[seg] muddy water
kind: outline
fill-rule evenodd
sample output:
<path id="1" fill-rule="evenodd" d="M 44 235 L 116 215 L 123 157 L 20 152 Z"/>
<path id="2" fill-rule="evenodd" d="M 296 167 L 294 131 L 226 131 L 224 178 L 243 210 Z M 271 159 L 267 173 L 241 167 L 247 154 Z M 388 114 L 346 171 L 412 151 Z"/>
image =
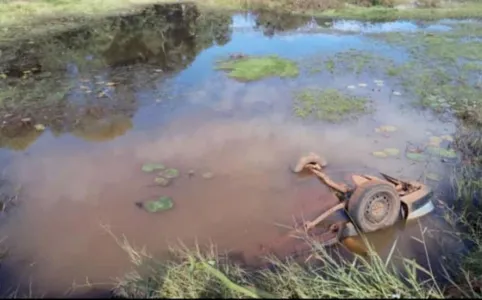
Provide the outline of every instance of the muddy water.
<path id="1" fill-rule="evenodd" d="M 314 215 L 337 201 L 315 178 L 298 178 L 288 171 L 289 165 L 308 150 L 324 155 L 330 164 L 326 172 L 341 181 L 353 172 L 373 173 L 377 170 L 404 178 L 420 179 L 426 169 L 443 174 L 447 166 L 441 163 L 417 163 L 403 157 L 382 159 L 372 156 L 371 152 L 387 148 L 405 149 L 407 143 L 424 143 L 429 135 L 453 134 L 454 124 L 441 121 L 427 112 L 417 111 L 408 104 L 411 99 L 393 94 L 400 87 L 387 80 L 379 91 L 372 80 L 383 79 L 377 72 L 308 75 L 304 72 L 297 79 L 285 80 L 273 78 L 251 83 L 239 83 L 212 69 L 216 58 L 235 52 L 254 54 L 275 54 L 294 59 L 311 55 L 327 55 L 354 48 L 386 57 L 403 57 L 403 50 L 374 42 L 358 34 L 340 34 L 340 26 L 313 32 L 296 32 L 267 35 L 262 26 L 255 26 L 256 16 L 235 15 L 226 19 L 219 32 L 197 32 L 208 37 L 201 40 L 188 36 L 181 42 L 152 41 L 183 48 L 180 53 L 155 52 L 157 45 L 143 45 L 118 31 L 119 40 L 128 40 L 133 52 L 145 46 L 144 56 L 127 51 L 110 56 L 111 61 L 101 60 L 99 65 L 89 65 L 110 45 L 101 42 L 78 55 L 86 57 L 82 66 L 72 57 L 64 57 L 62 78 L 69 78 L 74 87 L 64 98 L 72 105 L 62 113 L 61 125 L 54 122 L 27 147 L 19 151 L 3 149 L 1 154 L 8 163 L 9 179 L 22 185 L 21 203 L 2 224 L 1 234 L 8 237 L 7 243 L 11 253 L 3 265 L 13 272 L 15 281 L 29 282 L 40 291 L 60 295 L 74 284 L 96 283 L 100 286 L 130 270 L 131 265 L 126 254 L 102 226 L 107 226 L 118 236 L 124 235 L 131 244 L 146 247 L 151 253 L 162 255 L 170 244 L 180 239 L 189 245 L 214 241 L 222 250 L 235 250 L 253 254 L 260 245 L 282 236 L 283 232 L 275 223 L 291 224 L 293 216 Z M 359 87 L 348 92 L 369 97 L 375 109 L 372 114 L 339 124 L 300 120 L 292 115 L 292 92 L 307 87 L 333 87 L 342 89 L 365 82 L 368 87 Z M 153 177 L 140 171 L 141 165 L 147 162 L 160 162 L 180 170 L 181 175 L 170 187 L 154 186 Z M 406 228 L 398 242 L 398 249 L 403 256 L 425 259 L 425 255 L 411 237 L 420 235 L 420 224 L 414 223 Z M 161 195 L 172 196 L 175 208 L 161 214 L 148 214 L 135 206 L 135 202 L 150 199 Z M 106 90 L 107 97 L 87 101 L 85 86 L 116 80 L 121 83 Z M 371 236 L 378 251 L 387 254 L 397 234 L 387 231 Z M 386 136 L 373 131 L 380 125 L 395 125 L 399 130 Z M 445 225 L 429 215 L 422 225 L 440 229 Z M 440 243 L 430 242 L 429 249 L 434 256 L 439 256 Z M 90 118 L 85 115 L 93 108 L 101 112 Z M 212 172 L 215 176 L 209 180 L 202 177 L 204 172 Z M 135 21 L 123 19 L 128 29 Z M 192 169 L 195 176 L 187 176 Z"/>

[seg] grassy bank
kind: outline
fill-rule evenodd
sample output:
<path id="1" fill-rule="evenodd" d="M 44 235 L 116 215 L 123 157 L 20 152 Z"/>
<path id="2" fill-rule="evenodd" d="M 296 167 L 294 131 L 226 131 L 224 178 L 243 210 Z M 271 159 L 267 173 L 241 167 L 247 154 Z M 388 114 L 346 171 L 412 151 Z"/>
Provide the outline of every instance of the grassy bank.
<path id="1" fill-rule="evenodd" d="M 366 257 L 357 256 L 353 259 L 334 257 L 328 254 L 324 248 L 312 241 L 311 261 L 307 264 L 301 264 L 292 260 L 281 260 L 270 257 L 265 258 L 271 268 L 254 271 L 248 271 L 226 259 L 212 248 L 208 251 L 194 250 L 181 247 L 173 249 L 171 261 L 159 261 L 148 254 L 137 250 L 124 241 L 121 244 L 135 264 L 135 270 L 119 280 L 113 292 L 115 296 L 129 298 L 296 298 L 471 298 L 481 298 L 480 285 L 480 263 L 481 252 L 480 235 L 476 236 L 473 230 L 470 238 L 477 242 L 476 250 L 466 260 L 458 275 L 447 276 L 447 282 L 442 284 L 429 269 L 423 267 L 410 259 L 396 258 L 391 254 L 386 260 L 382 259 L 372 249 Z M 396 259 L 400 260 L 397 266 L 392 262 Z"/>
<path id="2" fill-rule="evenodd" d="M 304 1 L 284 0 L 278 1 L 266 0 L 192 0 L 204 8 L 229 10 L 268 9 L 274 11 L 313 15 L 321 17 L 358 19 L 367 20 L 424 19 L 457 18 L 482 17 L 482 2 L 476 1 L 461 2 L 456 1 L 445 4 L 438 0 L 427 0 L 419 1 L 423 7 L 415 7 L 407 0 L 392 0 L 374 1 L 350 0 Z M 7 0 L 0 3 L 0 41 L 12 39 L 26 33 L 34 35 L 46 32 L 62 30 L 78 26 L 88 19 L 104 17 L 110 15 L 133 12 L 147 5 L 155 4 L 172 3 L 172 0 L 81 0 L 77 1 L 67 0 L 41 0 L 35 1 Z"/>
<path id="3" fill-rule="evenodd" d="M 462 265 L 452 268 L 448 265 L 445 280 L 440 280 L 430 268 L 423 267 L 411 259 L 396 257 L 393 245 L 388 257 L 383 259 L 367 244 L 369 251 L 367 256 L 362 257 L 356 255 L 352 258 L 342 258 L 328 254 L 324 248 L 314 241 L 308 241 L 312 244 L 311 260 L 306 264 L 301 264 L 292 260 L 281 260 L 271 257 L 265 258 L 271 268 L 254 271 L 247 271 L 216 251 L 214 247 L 204 250 L 181 247 L 172 249 L 170 260 L 160 261 L 146 252 L 137 250 L 125 240 L 116 240 L 129 255 L 135 266 L 134 271 L 119 279 L 113 292 L 115 296 L 130 298 L 201 298 L 206 297 L 221 298 L 482 298 L 482 269 L 479 264 L 482 259 L 482 214 L 472 200 L 474 196 L 480 194 L 481 178 L 474 177 L 473 169 L 481 170 L 482 165 L 478 164 L 472 169 L 463 168 L 456 171 L 453 178 L 455 188 L 457 211 L 448 209 L 453 230 L 452 234 L 473 245 L 472 251 L 463 261 Z M 460 149 L 466 153 L 474 151 L 482 151 L 481 134 L 472 130 L 465 135 L 460 135 L 458 141 Z"/>

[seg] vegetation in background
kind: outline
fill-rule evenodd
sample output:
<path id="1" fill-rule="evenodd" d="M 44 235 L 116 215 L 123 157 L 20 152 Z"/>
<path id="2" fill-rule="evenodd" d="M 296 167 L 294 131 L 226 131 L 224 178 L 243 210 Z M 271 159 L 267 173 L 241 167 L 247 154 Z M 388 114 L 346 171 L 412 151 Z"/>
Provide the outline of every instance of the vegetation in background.
<path id="1" fill-rule="evenodd" d="M 465 18 L 482 16 L 482 2 L 473 0 L 465 1 L 420 0 L 415 2 L 408 0 L 310 0 L 303 1 L 292 0 L 194 0 L 181 2 L 196 3 L 208 9 L 245 10 L 272 10 L 283 12 L 312 15 L 327 17 L 373 20 L 418 19 Z M 171 0 L 103 0 L 57 1 L 43 0 L 31 1 L 7 0 L 0 3 L 0 41 L 7 39 L 14 39 L 20 36 L 34 36 L 40 33 L 70 30 L 100 17 L 122 13 L 133 13 L 149 5 L 176 2 Z"/>
<path id="2" fill-rule="evenodd" d="M 394 33 L 383 35 L 374 35 L 374 37 L 383 39 L 389 43 L 403 47 L 409 51 L 410 57 L 407 62 L 387 70 L 387 74 L 399 80 L 403 86 L 417 101 L 420 106 L 431 109 L 441 114 L 454 114 L 459 118 L 471 124 L 482 124 L 481 98 L 482 92 L 482 78 L 478 67 L 482 59 L 482 54 L 478 50 L 482 36 L 482 26 L 474 22 L 451 26 L 453 30 L 434 34 L 416 33 L 402 35 L 398 33 Z"/>
<path id="3" fill-rule="evenodd" d="M 233 58 L 219 62 L 216 67 L 219 70 L 223 70 L 228 71 L 228 76 L 241 81 L 254 81 L 269 77 L 296 77 L 299 72 L 297 64 L 289 60 L 281 58 L 277 56 L 268 56 L 264 57 L 249 57 Z"/>
<path id="4" fill-rule="evenodd" d="M 14 150 L 26 150 L 48 128 L 55 136 L 68 132 L 89 141 L 105 141 L 122 135 L 132 128 L 131 118 L 139 106 L 132 91 L 140 77 L 146 86 L 161 78 L 172 76 L 190 65 L 199 52 L 214 44 L 223 45 L 229 41 L 231 19 L 228 13 L 204 10 L 201 15 L 196 5 L 173 4 L 168 6 L 148 8 L 131 15 L 107 18 L 69 32 L 50 35 L 41 35 L 29 40 L 17 41 L 0 45 L 0 121 L 3 125 L 0 131 L 0 146 Z M 124 68 L 143 62 L 143 68 L 135 72 Z M 106 67 L 119 67 L 107 76 L 99 71 Z M 65 77 L 65 71 L 72 75 Z M 170 98 L 163 95 L 163 99 Z"/>

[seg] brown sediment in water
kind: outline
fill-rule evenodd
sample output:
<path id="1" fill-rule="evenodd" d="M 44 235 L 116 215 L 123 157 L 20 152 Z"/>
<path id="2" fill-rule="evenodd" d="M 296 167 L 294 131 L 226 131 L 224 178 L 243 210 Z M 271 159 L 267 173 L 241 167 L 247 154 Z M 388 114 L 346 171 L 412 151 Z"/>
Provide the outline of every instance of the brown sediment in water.
<path id="1" fill-rule="evenodd" d="M 362 166 L 375 160 L 369 154 L 356 156 L 367 141 L 366 137 L 353 134 L 352 129 L 342 128 L 326 131 L 271 119 L 245 121 L 223 120 L 217 121 L 191 117 L 173 122 L 155 134 L 132 133 L 117 142 L 99 147 L 90 145 L 74 150 L 51 145 L 17 161 L 13 173 L 15 178 L 23 184 L 25 190 L 22 207 L 2 230 L 11 237 L 9 242 L 15 249 L 12 260 L 22 258 L 23 263 L 12 263 L 25 274 L 31 274 L 33 282 L 41 288 L 54 292 L 61 292 L 74 281 L 78 284 L 88 278 L 90 282 L 105 282 L 130 270 L 131 265 L 126 254 L 102 228 L 100 224 L 107 224 L 115 235 L 123 235 L 135 246 L 146 246 L 150 253 L 161 254 L 167 250 L 169 244 L 181 240 L 191 246 L 196 241 L 201 244 L 214 241 L 221 250 L 245 251 L 247 257 L 256 255 L 260 245 L 275 241 L 287 231 L 274 223 L 293 225 L 293 216 L 311 218 L 337 202 L 326 186 L 313 177 L 296 177 L 289 169 L 289 165 L 304 149 L 325 154 L 333 172 L 340 166 Z M 159 162 L 180 170 L 181 174 L 169 187 L 155 187 L 152 175 L 143 173 L 140 168 L 145 162 Z M 158 214 L 149 214 L 135 206 L 135 202 L 154 198 L 160 195 L 170 195 L 174 201 L 174 209 Z M 352 147 L 340 148 L 335 141 L 350 141 Z M 394 160 L 386 163 L 393 169 L 404 163 Z M 202 177 L 203 172 L 212 172 L 215 176 L 208 180 Z M 188 176 L 189 169 L 195 171 L 194 176 Z M 334 172 L 342 177 L 345 172 Z"/>

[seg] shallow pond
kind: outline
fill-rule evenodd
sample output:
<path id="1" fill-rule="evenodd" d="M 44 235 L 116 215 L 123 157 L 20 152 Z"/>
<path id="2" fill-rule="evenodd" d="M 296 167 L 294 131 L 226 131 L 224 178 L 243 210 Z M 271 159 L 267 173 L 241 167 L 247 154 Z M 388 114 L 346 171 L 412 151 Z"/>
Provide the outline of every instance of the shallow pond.
<path id="1" fill-rule="evenodd" d="M 191 7 L 176 8 L 156 7 L 140 15 L 109 19 L 71 33 L 6 46 L 2 53 L 13 53 L 3 65 L 4 119 L 0 156 L 9 180 L 22 186 L 18 204 L 3 221 L 0 231 L 11 253 L 1 267 L 12 282 L 30 282 L 38 290 L 61 294 L 75 283 L 82 286 L 87 281 L 99 286 L 131 270 L 130 259 L 101 226 L 108 225 L 115 235 L 124 235 L 133 245 L 144 246 L 152 253 L 160 255 L 179 239 L 188 244 L 214 242 L 223 250 L 246 251 L 248 257 L 258 246 L 281 236 L 284 232 L 275 223 L 291 224 L 293 216 L 316 214 L 336 202 L 327 189 L 314 178 L 297 178 L 287 168 L 301 154 L 311 150 L 321 154 L 329 161 L 328 173 L 340 181 L 354 172 L 372 173 L 379 171 L 399 177 L 425 181 L 428 173 L 442 178 L 452 166 L 441 159 L 418 161 L 405 157 L 406 146 L 428 143 L 431 137 L 453 136 L 456 123 L 415 107 L 399 82 L 385 75 L 381 67 L 387 60 L 402 61 L 409 57 L 408 51 L 365 34 L 380 32 L 447 31 L 450 23 L 422 24 L 407 22 L 372 24 L 344 21 L 297 19 L 286 25 L 274 26 L 280 17 L 255 14 L 226 15 L 214 12 L 202 13 Z M 294 113 L 295 94 L 308 88 L 336 89 L 339 93 L 366 99 L 367 110 L 345 119 L 318 120 L 309 116 L 302 118 Z M 274 55 L 295 61 L 299 67 L 299 75 L 287 78 L 271 77 L 249 82 L 236 80 L 215 67 L 217 61 L 234 53 L 249 55 Z M 425 226 L 442 230 L 444 225 L 437 216 L 428 216 L 405 229 L 397 247 L 404 256 L 426 259 L 423 248 L 415 238 Z M 155 176 L 141 170 L 144 163 L 161 163 L 180 172 L 166 187 L 156 184 Z M 140 209 L 135 203 L 168 195 L 173 201 L 173 209 L 153 214 Z M 373 239 L 380 253 L 389 252 L 396 235 L 391 232 L 377 234 Z M 431 255 L 441 256 L 440 238 L 434 230 L 428 248 Z M 320 58 L 334 57 L 332 68 L 319 67 Z M 400 150 L 382 157 L 375 154 L 388 148 Z M 331 114 L 343 113 L 334 102 Z M 434 180 L 427 182 L 437 189 L 440 185 Z"/>

